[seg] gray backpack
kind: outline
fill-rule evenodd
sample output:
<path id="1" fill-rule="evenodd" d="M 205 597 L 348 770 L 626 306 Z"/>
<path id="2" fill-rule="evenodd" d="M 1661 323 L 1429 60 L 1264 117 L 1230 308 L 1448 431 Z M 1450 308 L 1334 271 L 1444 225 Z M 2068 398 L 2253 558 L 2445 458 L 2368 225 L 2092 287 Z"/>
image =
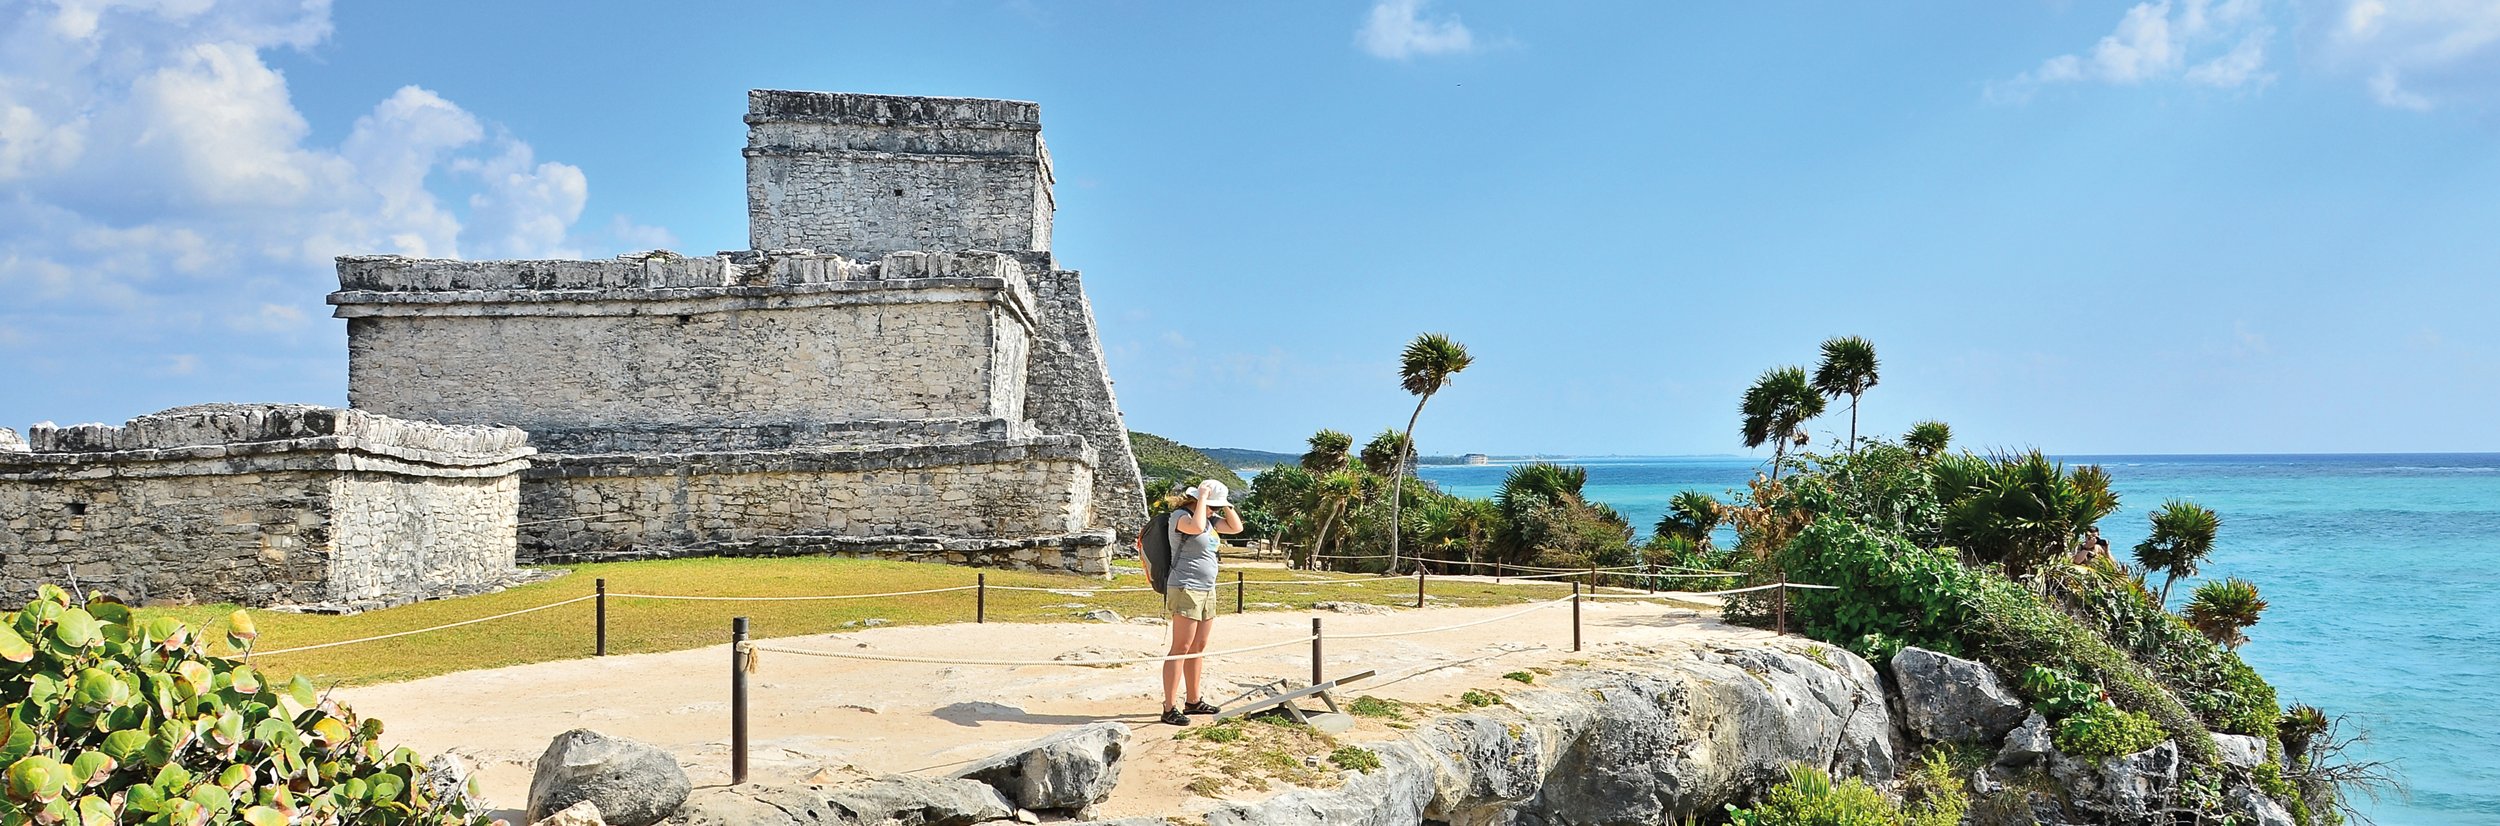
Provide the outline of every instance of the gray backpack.
<path id="1" fill-rule="evenodd" d="M 1142 535 L 1142 554 L 1150 579 L 1151 586 L 1159 593 L 1165 590 L 1171 565 L 1172 550 L 1170 540 L 1170 528 L 1171 512 L 1167 512 L 1150 520 Z"/>

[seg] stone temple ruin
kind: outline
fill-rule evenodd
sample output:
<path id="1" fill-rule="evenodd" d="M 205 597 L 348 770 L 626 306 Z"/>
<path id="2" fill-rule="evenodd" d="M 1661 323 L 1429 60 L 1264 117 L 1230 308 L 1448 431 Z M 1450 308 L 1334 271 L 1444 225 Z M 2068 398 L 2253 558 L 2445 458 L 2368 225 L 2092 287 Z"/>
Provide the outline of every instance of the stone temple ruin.
<path id="1" fill-rule="evenodd" d="M 348 320 L 350 411 L 250 407 L 249 422 L 339 421 L 443 447 L 422 458 L 432 480 L 497 478 L 517 512 L 497 515 L 493 531 L 440 525 L 431 533 L 392 532 L 335 519 L 316 534 L 335 546 L 400 547 L 377 563 L 405 570 L 332 574 L 324 594 L 259 581 L 152 591 L 173 599 L 241 599 L 260 603 L 379 603 L 458 591 L 464 574 L 437 571 L 429 560 L 470 551 L 533 563 L 682 556 L 832 553 L 1105 574 L 1114 540 L 1143 525 L 1142 487 L 1077 272 L 1060 269 L 1051 253 L 1052 173 L 1035 103 L 757 90 L 749 94 L 748 194 L 752 249 L 696 258 L 658 251 L 598 261 L 463 261 L 377 256 L 340 258 L 336 316 Z M 44 565 L 84 565 L 100 580 L 131 576 L 123 553 L 144 553 L 148 528 L 135 524 L 107 533 L 54 527 L 69 479 L 115 467 L 133 450 L 261 456 L 261 445 L 299 442 L 228 423 L 159 445 L 157 420 L 226 415 L 227 408 L 181 409 L 114 428 L 39 429 L 34 449 L 0 453 L 0 522 L 41 533 L 42 544 L 0 538 L 0 576 L 11 589 L 54 578 Z M 279 495 L 243 488 L 277 478 L 242 469 L 193 491 L 209 505 Z M 390 446 L 339 435 L 337 466 L 352 475 Z M 215 534 L 209 523 L 237 518 L 206 506 L 161 532 Z"/>

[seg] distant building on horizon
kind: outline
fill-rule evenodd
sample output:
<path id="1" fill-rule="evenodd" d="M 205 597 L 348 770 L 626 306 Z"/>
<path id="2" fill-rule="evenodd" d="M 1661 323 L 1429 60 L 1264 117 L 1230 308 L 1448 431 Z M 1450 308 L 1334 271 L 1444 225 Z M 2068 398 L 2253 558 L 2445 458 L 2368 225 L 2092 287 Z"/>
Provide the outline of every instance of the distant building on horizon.
<path id="1" fill-rule="evenodd" d="M 1471 466 L 1476 466 L 1489 465 L 1491 461 L 1491 457 L 1487 454 L 1475 453 L 1471 453 L 1462 455 L 1462 463 Z"/>

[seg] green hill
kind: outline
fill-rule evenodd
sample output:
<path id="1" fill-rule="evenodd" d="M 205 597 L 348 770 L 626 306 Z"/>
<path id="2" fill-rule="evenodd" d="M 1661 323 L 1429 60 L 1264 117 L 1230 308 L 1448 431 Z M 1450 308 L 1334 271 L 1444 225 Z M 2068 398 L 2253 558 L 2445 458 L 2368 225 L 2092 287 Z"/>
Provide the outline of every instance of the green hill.
<path id="1" fill-rule="evenodd" d="M 1142 474 L 1147 480 L 1166 479 L 1182 484 L 1193 484 L 1206 478 L 1222 482 L 1235 491 L 1246 490 L 1247 484 L 1223 464 L 1196 449 L 1153 434 L 1132 431 L 1129 435 Z"/>
<path id="2" fill-rule="evenodd" d="M 1242 448 L 1201 448 L 1200 452 L 1231 468 L 1256 468 L 1263 469 L 1278 464 L 1295 464 L 1299 462 L 1299 454 L 1280 453 Z"/>

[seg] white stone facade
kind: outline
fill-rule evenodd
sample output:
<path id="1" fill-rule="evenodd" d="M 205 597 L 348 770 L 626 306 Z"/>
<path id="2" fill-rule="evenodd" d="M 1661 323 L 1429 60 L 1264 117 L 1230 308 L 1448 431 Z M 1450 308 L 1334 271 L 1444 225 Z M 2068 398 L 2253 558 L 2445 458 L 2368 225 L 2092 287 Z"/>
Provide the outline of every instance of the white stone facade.
<path id="1" fill-rule="evenodd" d="M 508 428 L 448 427 L 303 405 L 203 405 L 136 418 L 124 426 L 34 427 L 29 445 L 0 430 L 0 586 L 20 596 L 44 582 L 98 589 L 139 601 L 199 603 L 228 601 L 251 605 L 353 610 L 490 590 L 513 581 L 521 472 L 533 452 L 521 431 Z"/>

